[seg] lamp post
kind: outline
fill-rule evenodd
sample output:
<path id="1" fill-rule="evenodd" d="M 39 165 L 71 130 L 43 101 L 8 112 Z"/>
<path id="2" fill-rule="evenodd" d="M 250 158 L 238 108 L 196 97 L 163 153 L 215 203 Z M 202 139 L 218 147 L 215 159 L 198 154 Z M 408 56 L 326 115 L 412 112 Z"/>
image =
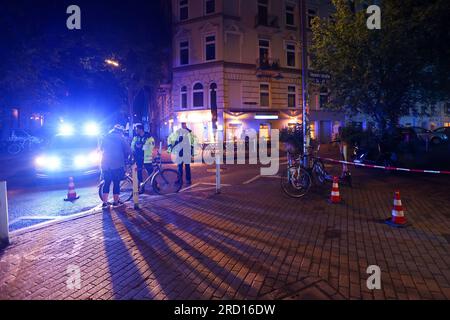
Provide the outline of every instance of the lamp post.
<path id="1" fill-rule="evenodd" d="M 307 27 L 306 0 L 300 0 L 299 12 L 300 20 L 300 34 L 302 49 L 301 57 L 302 65 L 302 78 L 301 76 L 302 84 L 302 117 L 303 139 L 303 164 L 305 167 L 309 167 L 308 155 L 309 143 L 309 138 L 306 136 L 309 135 L 309 123 L 307 106 L 308 90 L 308 66 Z"/>
<path id="2" fill-rule="evenodd" d="M 128 94 L 128 100 L 129 126 L 129 137 L 131 138 L 133 137 L 134 113 L 133 103 L 134 101 L 130 92 L 130 90 L 127 90 Z M 105 59 L 104 62 L 108 65 L 114 68 L 120 68 L 120 64 L 117 60 L 111 59 Z"/>

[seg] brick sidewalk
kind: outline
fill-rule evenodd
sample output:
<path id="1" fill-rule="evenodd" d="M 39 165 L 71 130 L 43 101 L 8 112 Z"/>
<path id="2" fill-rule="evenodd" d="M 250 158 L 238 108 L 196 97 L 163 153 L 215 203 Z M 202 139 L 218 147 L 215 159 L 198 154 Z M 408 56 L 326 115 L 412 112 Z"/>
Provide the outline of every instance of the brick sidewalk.
<path id="1" fill-rule="evenodd" d="M 260 179 L 248 185 L 224 189 L 222 194 L 214 196 L 213 191 L 190 192 L 146 202 L 140 212 L 127 208 L 100 213 L 61 223 L 13 237 L 13 244 L 0 254 L 0 299 L 450 299 L 450 202 L 446 188 L 423 183 L 415 186 L 408 180 L 396 177 L 388 178 L 380 175 L 369 182 L 360 182 L 352 189 L 341 187 L 341 192 L 346 204 L 332 206 L 326 202 L 330 190 L 321 189 L 310 193 L 303 199 L 290 199 L 283 195 L 277 179 Z M 402 197 L 411 226 L 404 229 L 391 228 L 380 221 L 388 217 L 392 208 L 393 185 L 402 191 Z M 369 291 L 366 286 L 366 267 L 377 264 L 381 269 L 382 290 Z M 68 289 L 68 266 L 80 268 L 81 289 Z"/>

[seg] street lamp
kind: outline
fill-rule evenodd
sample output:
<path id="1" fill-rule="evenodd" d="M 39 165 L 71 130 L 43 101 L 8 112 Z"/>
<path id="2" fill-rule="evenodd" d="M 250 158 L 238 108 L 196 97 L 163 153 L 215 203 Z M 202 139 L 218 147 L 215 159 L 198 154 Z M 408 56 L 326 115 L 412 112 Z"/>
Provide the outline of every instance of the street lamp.
<path id="1" fill-rule="evenodd" d="M 105 62 L 107 64 L 114 67 L 118 67 L 120 66 L 119 62 L 116 61 L 111 59 L 106 59 Z"/>
<path id="2" fill-rule="evenodd" d="M 132 103 L 128 106 L 129 110 L 128 109 L 129 117 L 129 137 L 132 138 L 133 136 L 133 126 L 134 116 L 133 105 Z M 105 59 L 104 62 L 108 65 L 115 68 L 119 68 L 120 67 L 120 63 L 118 61 L 111 59 Z"/>

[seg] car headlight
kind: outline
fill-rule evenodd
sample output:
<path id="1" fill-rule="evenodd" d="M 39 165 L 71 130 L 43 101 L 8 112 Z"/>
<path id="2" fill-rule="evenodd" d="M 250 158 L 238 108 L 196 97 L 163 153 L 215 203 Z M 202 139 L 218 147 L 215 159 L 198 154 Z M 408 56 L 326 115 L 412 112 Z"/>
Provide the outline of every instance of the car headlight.
<path id="1" fill-rule="evenodd" d="M 88 155 L 76 155 L 73 161 L 75 167 L 80 168 L 87 167 L 92 165 L 96 165 L 100 164 L 101 160 L 101 153 L 97 151 L 93 151 Z"/>
<path id="2" fill-rule="evenodd" d="M 102 154 L 98 151 L 94 151 L 89 154 L 89 159 L 91 163 L 96 164 L 100 164 L 100 163 L 102 159 Z"/>
<path id="3" fill-rule="evenodd" d="M 65 124 L 61 124 L 59 128 L 59 134 L 66 136 L 69 136 L 74 134 L 74 128 L 71 124 L 63 123 Z"/>
<path id="4" fill-rule="evenodd" d="M 79 155 L 74 158 L 74 165 L 79 168 L 81 167 L 85 167 L 88 163 L 88 162 L 85 156 Z"/>
<path id="5" fill-rule="evenodd" d="M 100 129 L 99 127 L 96 123 L 92 122 L 88 122 L 90 123 L 86 123 L 84 127 L 84 133 L 87 135 L 96 136 L 100 134 Z"/>
<path id="6" fill-rule="evenodd" d="M 40 168 L 46 168 L 51 170 L 55 170 L 60 168 L 61 164 L 61 161 L 59 157 L 55 156 L 49 156 L 51 157 L 44 156 L 40 156 L 35 159 L 35 165 Z"/>
<path id="7" fill-rule="evenodd" d="M 41 156 L 40 156 L 36 158 L 35 161 L 36 166 L 40 167 L 44 167 L 46 165 L 46 161 L 45 157 Z"/>

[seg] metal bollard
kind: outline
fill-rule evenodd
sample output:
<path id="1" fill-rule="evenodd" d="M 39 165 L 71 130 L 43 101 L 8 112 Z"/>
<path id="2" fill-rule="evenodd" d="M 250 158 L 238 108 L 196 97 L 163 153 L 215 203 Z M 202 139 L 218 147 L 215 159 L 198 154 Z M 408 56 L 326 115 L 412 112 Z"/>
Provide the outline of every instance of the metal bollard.
<path id="1" fill-rule="evenodd" d="M 137 172 L 137 165 L 135 162 L 132 166 L 132 171 L 133 189 L 133 197 L 134 209 L 139 209 L 139 184 Z"/>
<path id="2" fill-rule="evenodd" d="M 1 181 L 0 184 L 0 244 L 2 245 L 6 245 L 10 244 L 9 235 L 8 209 L 7 190 L 7 185 L 6 181 Z"/>
<path id="3" fill-rule="evenodd" d="M 219 130 L 217 130 L 216 139 L 215 144 L 216 142 L 216 194 L 220 194 L 221 192 L 221 171 L 220 173 L 221 167 L 221 162 L 223 158 L 223 153 L 219 151 L 224 149 L 223 148 L 223 143 L 223 139 L 220 138 L 220 134 Z M 220 147 L 218 144 L 222 144 Z"/>

